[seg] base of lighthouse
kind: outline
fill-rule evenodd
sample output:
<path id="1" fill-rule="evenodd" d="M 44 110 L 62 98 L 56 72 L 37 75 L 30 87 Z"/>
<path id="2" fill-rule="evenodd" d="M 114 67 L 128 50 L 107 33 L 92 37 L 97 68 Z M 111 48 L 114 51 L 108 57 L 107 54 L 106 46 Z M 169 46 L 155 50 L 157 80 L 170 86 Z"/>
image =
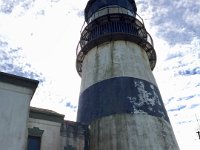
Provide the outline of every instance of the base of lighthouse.
<path id="1" fill-rule="evenodd" d="M 114 115 L 103 118 L 97 120 L 92 122 L 90 126 L 90 150 L 179 150 L 173 131 L 170 124 L 163 119 L 151 116 L 144 114 L 117 114 L 119 115 Z"/>

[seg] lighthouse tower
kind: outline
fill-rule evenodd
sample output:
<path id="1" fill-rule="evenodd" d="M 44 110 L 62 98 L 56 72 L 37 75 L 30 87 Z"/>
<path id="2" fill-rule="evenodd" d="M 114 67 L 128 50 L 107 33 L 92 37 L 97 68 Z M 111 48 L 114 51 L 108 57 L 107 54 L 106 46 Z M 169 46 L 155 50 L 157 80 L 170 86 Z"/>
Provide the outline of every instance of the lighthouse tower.
<path id="1" fill-rule="evenodd" d="M 79 44 L 77 48 L 77 56 L 76 65 L 77 71 L 82 78 L 79 102 L 77 121 L 84 124 L 88 125 L 89 129 L 89 136 L 88 143 L 89 150 L 179 150 L 173 131 L 156 82 L 152 73 L 156 63 L 156 55 L 153 44 L 153 41 L 150 35 L 146 30 L 142 20 L 137 13 L 136 5 L 134 0 L 89 0 L 85 9 L 85 25 L 82 30 Z"/>

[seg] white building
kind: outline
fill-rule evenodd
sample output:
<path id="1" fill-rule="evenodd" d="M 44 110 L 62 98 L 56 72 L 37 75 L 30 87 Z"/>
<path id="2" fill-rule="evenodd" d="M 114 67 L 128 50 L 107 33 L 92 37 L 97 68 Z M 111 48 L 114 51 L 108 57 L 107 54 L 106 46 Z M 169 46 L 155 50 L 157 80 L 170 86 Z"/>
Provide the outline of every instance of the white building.
<path id="1" fill-rule="evenodd" d="M 48 110 L 30 107 L 30 102 L 33 95 L 38 85 L 38 81 L 25 78 L 1 72 L 0 73 L 0 103 L 1 101 L 0 110 L 0 116 L 1 120 L 0 125 L 0 150 L 64 150 L 84 150 L 87 144 L 84 144 L 88 141 L 86 139 L 88 133 L 87 126 L 82 125 L 78 123 L 64 120 L 64 115 Z"/>

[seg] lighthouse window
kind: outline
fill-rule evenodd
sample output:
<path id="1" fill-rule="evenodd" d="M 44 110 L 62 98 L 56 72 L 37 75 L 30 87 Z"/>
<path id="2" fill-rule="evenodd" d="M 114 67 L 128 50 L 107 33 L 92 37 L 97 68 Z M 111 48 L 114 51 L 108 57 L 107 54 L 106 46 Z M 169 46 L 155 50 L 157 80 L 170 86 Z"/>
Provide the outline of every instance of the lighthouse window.
<path id="1" fill-rule="evenodd" d="M 104 7 L 100 9 L 96 12 L 89 18 L 89 22 L 90 22 L 95 19 L 101 16 L 109 14 L 113 14 L 117 13 L 126 14 L 132 16 L 134 16 L 134 14 L 129 10 L 125 8 L 120 7 L 115 5 L 111 5 L 107 7 Z"/>

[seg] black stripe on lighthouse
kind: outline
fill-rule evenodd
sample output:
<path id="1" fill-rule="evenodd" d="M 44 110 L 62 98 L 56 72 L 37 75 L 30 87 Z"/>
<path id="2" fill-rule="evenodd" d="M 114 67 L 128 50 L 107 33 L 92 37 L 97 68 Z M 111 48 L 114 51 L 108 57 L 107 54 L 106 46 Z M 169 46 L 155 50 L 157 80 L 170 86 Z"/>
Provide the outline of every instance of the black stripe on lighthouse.
<path id="1" fill-rule="evenodd" d="M 141 113 L 146 114 L 157 117 L 161 117 L 165 119 L 165 120 L 169 122 L 169 119 L 167 114 L 159 91 L 157 87 L 151 83 L 137 78 L 129 77 L 117 77 L 109 79 L 97 83 L 91 86 L 84 91 L 80 96 L 79 101 L 79 105 L 77 121 L 82 123 L 87 124 L 96 119 L 114 114 L 120 114 L 124 113 L 133 114 Z"/>

